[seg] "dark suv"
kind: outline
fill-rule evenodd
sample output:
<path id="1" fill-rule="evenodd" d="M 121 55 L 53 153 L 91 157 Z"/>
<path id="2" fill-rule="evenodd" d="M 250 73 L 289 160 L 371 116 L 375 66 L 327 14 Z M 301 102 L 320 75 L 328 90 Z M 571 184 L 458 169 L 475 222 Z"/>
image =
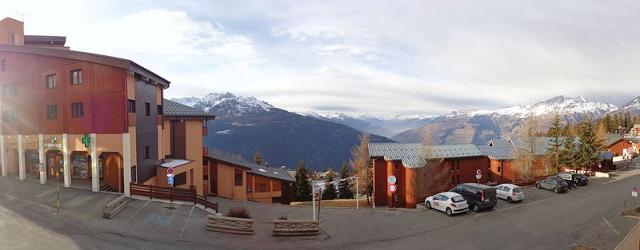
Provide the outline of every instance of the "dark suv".
<path id="1" fill-rule="evenodd" d="M 455 192 L 463 196 L 467 201 L 469 205 L 474 212 L 478 212 L 480 210 L 485 208 L 492 209 L 494 208 L 497 202 L 496 189 L 493 187 L 481 184 L 471 183 L 465 183 L 454 186 L 449 192 Z"/>

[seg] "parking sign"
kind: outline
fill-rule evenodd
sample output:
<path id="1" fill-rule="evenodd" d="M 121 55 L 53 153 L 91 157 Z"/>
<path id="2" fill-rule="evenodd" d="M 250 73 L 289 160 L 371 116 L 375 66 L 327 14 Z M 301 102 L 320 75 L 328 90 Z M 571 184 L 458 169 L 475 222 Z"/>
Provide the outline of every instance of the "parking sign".
<path id="1" fill-rule="evenodd" d="M 172 175 L 168 175 L 167 178 L 167 182 L 169 186 L 173 186 L 174 184 L 174 176 Z"/>

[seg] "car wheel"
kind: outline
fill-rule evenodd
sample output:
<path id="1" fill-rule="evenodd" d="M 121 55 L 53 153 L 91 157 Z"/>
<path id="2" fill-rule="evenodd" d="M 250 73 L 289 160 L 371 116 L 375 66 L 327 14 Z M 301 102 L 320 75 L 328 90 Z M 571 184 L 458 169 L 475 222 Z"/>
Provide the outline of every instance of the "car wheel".
<path id="1" fill-rule="evenodd" d="M 425 208 L 431 209 L 431 205 L 430 202 L 426 202 L 425 206 L 427 207 Z"/>
<path id="2" fill-rule="evenodd" d="M 512 203 L 513 201 L 511 197 L 508 197 L 507 200 L 507 202 Z"/>
<path id="3" fill-rule="evenodd" d="M 451 209 L 449 208 L 446 209 L 446 213 L 448 216 L 452 216 L 453 214 Z"/>
<path id="4" fill-rule="evenodd" d="M 472 209 L 474 212 L 478 212 L 480 210 L 478 204 L 474 204 L 472 208 Z"/>
<path id="5" fill-rule="evenodd" d="M 556 188 L 554 188 L 553 191 L 554 193 L 558 193 L 558 189 Z"/>
<path id="6" fill-rule="evenodd" d="M 541 187 L 541 186 L 538 182 L 536 185 L 536 188 L 540 189 Z"/>

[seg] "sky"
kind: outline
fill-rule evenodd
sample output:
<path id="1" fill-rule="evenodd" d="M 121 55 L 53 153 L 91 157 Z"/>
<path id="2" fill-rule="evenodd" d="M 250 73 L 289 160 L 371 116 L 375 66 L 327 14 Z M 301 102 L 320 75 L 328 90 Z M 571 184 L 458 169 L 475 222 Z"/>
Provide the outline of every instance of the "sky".
<path id="1" fill-rule="evenodd" d="M 25 21 L 25 34 L 64 35 L 71 49 L 115 56 L 131 59 L 171 81 L 165 97 L 203 96 L 208 93 L 229 92 L 239 95 L 254 96 L 278 107 L 297 112 L 338 112 L 350 114 L 390 115 L 411 114 L 436 115 L 456 110 L 493 108 L 537 102 L 559 95 L 583 96 L 591 100 L 606 101 L 620 105 L 638 95 L 640 72 L 640 1 L 565 1 L 549 0 L 527 1 L 424 1 L 382 1 L 368 0 L 308 1 L 304 0 L 260 1 L 221 0 L 215 1 L 79 0 L 59 1 L 0 0 L 0 17 L 11 17 Z"/>

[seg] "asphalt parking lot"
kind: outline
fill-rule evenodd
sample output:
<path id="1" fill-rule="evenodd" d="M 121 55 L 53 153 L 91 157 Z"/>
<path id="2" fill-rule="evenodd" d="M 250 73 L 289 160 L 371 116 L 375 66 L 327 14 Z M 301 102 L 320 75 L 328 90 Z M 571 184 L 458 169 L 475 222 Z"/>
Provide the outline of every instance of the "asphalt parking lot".
<path id="1" fill-rule="evenodd" d="M 452 217 L 436 210 L 366 209 L 323 208 L 320 213 L 322 235 L 312 237 L 292 238 L 278 238 L 271 236 L 272 220 L 284 215 L 291 219 L 311 219 L 311 209 L 287 206 L 218 200 L 223 214 L 233 207 L 247 207 L 255 221 L 256 234 L 252 236 L 233 235 L 204 231 L 207 212 L 188 204 L 170 204 L 154 201 L 134 200 L 112 220 L 101 219 L 102 206 L 113 198 L 115 194 L 95 193 L 77 189 L 66 189 L 63 193 L 63 213 L 52 215 L 52 206 L 55 202 L 55 193 L 50 185 L 41 185 L 36 182 L 20 182 L 14 179 L 0 178 L 0 225 L 15 225 L 7 228 L 16 229 L 19 223 L 23 228 L 21 235 L 28 234 L 39 241 L 28 242 L 20 241 L 21 245 L 2 245 L 36 249 L 46 245 L 48 249 L 67 249 L 75 247 L 83 249 L 212 249 L 244 248 L 257 249 L 503 249 L 570 249 L 575 245 L 582 245 L 605 249 L 613 249 L 638 221 L 620 216 L 624 195 L 630 192 L 633 185 L 640 182 L 640 170 L 633 169 L 628 171 L 622 171 L 612 179 L 592 179 L 589 185 L 561 194 L 529 187 L 524 189 L 526 197 L 524 202 L 510 203 L 500 200 L 495 208 L 477 213 L 472 212 Z M 0 234 L 0 242 L 12 242 L 16 234 Z M 23 222 L 10 221 L 2 218 L 9 216 L 20 218 Z"/>

